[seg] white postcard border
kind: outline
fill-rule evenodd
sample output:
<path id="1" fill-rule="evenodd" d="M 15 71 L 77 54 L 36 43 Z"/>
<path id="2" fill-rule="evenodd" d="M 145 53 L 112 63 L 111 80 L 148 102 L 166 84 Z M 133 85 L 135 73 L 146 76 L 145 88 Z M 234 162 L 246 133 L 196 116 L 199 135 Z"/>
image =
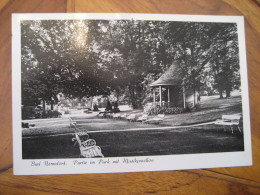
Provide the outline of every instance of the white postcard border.
<path id="1" fill-rule="evenodd" d="M 225 16 L 185 15 L 155 14 L 105 14 L 96 14 L 92 13 L 84 14 L 63 14 L 12 14 L 12 84 L 13 128 L 13 149 L 14 171 L 14 175 L 61 174 L 72 174 L 95 173 L 133 172 L 146 171 L 154 171 L 173 170 L 206 168 L 239 166 L 247 166 L 252 165 L 252 156 L 251 145 L 250 126 L 249 103 L 247 70 L 245 41 L 244 24 L 244 18 L 241 16 Z M 21 41 L 20 20 L 56 20 L 58 19 L 62 20 L 69 19 L 125 19 L 175 21 L 210 22 L 220 22 L 237 23 L 238 27 L 239 54 L 240 64 L 243 114 L 244 126 L 244 152 L 238 152 L 208 153 L 198 154 L 186 154 L 178 155 L 156 156 L 119 157 L 108 158 L 81 159 L 48 159 L 26 160 L 22 159 L 22 140 L 21 117 Z M 138 162 L 141 160 L 145 160 L 149 159 L 153 162 Z M 105 161 L 109 160 L 109 163 L 105 164 L 101 160 Z M 77 164 L 77 162 L 82 162 L 82 164 Z M 128 159 L 129 163 L 124 159 Z M 96 162 L 93 164 L 89 163 Z"/>

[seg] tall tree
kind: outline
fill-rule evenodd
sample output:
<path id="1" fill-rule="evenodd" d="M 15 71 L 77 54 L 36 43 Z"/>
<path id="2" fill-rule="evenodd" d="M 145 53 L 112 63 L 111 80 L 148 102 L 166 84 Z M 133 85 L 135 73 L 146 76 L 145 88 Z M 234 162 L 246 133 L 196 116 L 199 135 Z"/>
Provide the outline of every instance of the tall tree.
<path id="1" fill-rule="evenodd" d="M 21 25 L 22 33 L 22 79 L 23 105 L 37 104 L 40 99 L 47 101 L 55 100 L 57 94 L 61 92 L 70 97 L 89 97 L 99 95 L 108 95 L 114 91 L 118 94 L 123 94 L 128 97 L 133 108 L 138 108 L 149 95 L 148 81 L 154 80 L 176 60 L 181 64 L 181 73 L 183 77 L 183 84 L 195 90 L 199 90 L 201 85 L 205 85 L 205 73 L 211 78 L 210 82 L 213 87 L 217 88 L 220 94 L 225 90 L 228 97 L 232 88 L 240 85 L 239 80 L 238 51 L 237 42 L 236 27 L 232 24 L 188 22 L 121 20 L 47 20 L 37 21 L 23 21 Z"/>
<path id="2" fill-rule="evenodd" d="M 100 40 L 101 56 L 103 64 L 113 75 L 112 87 L 118 92 L 120 91 L 124 93 L 129 97 L 132 107 L 137 108 L 141 106 L 144 94 L 144 89 L 143 82 L 147 74 L 152 72 L 157 73 L 161 72 L 161 68 L 160 64 L 156 63 L 156 58 L 158 47 L 158 42 L 160 38 L 157 33 L 162 29 L 158 22 L 129 20 L 120 20 L 118 21 L 103 21 L 101 25 L 103 30 L 103 38 Z"/>
<path id="3" fill-rule="evenodd" d="M 224 89 L 229 97 L 232 86 L 237 85 L 239 78 L 234 77 L 239 70 L 236 30 L 234 24 L 223 23 L 181 22 L 170 22 L 165 31 L 166 43 L 168 43 L 167 51 L 169 51 L 168 55 L 170 54 L 172 60 L 178 60 L 181 65 L 182 72 L 184 80 L 184 84 L 194 90 L 199 90 L 205 79 L 205 70 L 209 70 L 208 67 L 216 72 L 213 76 L 212 85 L 217 88 L 221 96 Z"/>
<path id="4" fill-rule="evenodd" d="M 92 96 L 107 93 L 109 92 L 106 79 L 110 77 L 102 77 L 104 74 L 104 70 L 96 64 L 99 60 L 98 52 L 95 49 L 95 42 L 98 38 L 99 34 L 92 32 L 98 28 L 98 27 L 96 22 L 76 20 L 50 20 L 46 21 L 23 21 L 21 25 L 22 33 L 22 87 L 24 96 L 23 100 L 23 104 L 37 103 L 40 98 L 45 101 L 50 101 L 55 100 L 57 94 L 61 92 L 67 95 L 75 97 Z"/>
<path id="5" fill-rule="evenodd" d="M 212 71 L 210 71 L 214 78 L 214 85 L 218 90 L 221 98 L 223 98 L 223 91 L 226 91 L 226 97 L 230 97 L 230 93 L 233 88 L 238 89 L 240 85 L 239 62 L 238 40 L 237 33 L 237 28 L 235 24 L 231 24 L 225 23 L 227 24 L 217 24 L 210 30 L 215 33 L 214 40 L 214 45 L 211 54 L 212 56 L 210 62 L 210 66 Z"/>

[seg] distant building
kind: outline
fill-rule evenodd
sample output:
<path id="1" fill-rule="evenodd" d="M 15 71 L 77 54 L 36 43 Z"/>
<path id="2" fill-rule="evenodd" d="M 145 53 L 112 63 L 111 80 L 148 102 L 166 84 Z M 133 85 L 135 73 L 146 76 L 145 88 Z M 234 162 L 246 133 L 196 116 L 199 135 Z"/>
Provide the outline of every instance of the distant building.
<path id="1" fill-rule="evenodd" d="M 167 106 L 180 107 L 187 108 L 187 107 L 191 108 L 195 106 L 195 105 L 199 103 L 199 92 L 189 88 L 185 87 L 185 84 L 183 83 L 183 79 L 181 75 L 181 70 L 178 64 L 174 63 L 175 64 L 171 65 L 167 71 L 165 71 L 159 79 L 149 85 L 153 88 L 153 103 L 158 104 L 161 106 Z M 159 100 L 156 99 L 158 92 L 159 94 Z"/>

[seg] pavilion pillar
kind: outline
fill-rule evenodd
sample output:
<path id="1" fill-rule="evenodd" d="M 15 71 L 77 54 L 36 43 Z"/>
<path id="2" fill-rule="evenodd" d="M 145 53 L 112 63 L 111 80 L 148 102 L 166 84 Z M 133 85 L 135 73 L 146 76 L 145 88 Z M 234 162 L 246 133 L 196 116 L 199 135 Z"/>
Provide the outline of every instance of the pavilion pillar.
<path id="1" fill-rule="evenodd" d="M 170 104 L 170 85 L 168 88 L 168 104 Z"/>
<path id="2" fill-rule="evenodd" d="M 46 104 L 45 100 L 42 100 L 43 111 L 45 112 L 46 108 Z"/>
<path id="3" fill-rule="evenodd" d="M 185 90 L 185 86 L 183 86 L 183 107 L 186 108 L 186 99 Z"/>
<path id="4" fill-rule="evenodd" d="M 153 88 L 153 101 L 155 104 L 156 100 L 156 96 L 155 91 L 156 93 L 156 88 Z"/>
<path id="5" fill-rule="evenodd" d="M 162 86 L 159 86 L 159 90 L 160 102 L 160 106 L 162 106 Z"/>

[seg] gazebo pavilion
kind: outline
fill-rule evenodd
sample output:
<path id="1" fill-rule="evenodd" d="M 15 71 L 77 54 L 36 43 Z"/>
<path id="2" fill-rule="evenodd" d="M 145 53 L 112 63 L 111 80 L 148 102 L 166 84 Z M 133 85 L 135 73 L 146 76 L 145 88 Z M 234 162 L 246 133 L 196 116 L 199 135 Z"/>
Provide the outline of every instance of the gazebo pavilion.
<path id="1" fill-rule="evenodd" d="M 183 79 L 181 75 L 180 69 L 177 63 L 175 63 L 169 67 L 162 75 L 159 79 L 149 85 L 153 88 L 153 102 L 154 104 L 158 104 L 161 106 L 168 106 L 181 107 L 186 108 L 187 106 L 192 107 L 196 104 L 197 104 L 197 100 L 196 95 L 198 94 L 197 92 L 193 93 L 192 90 L 187 90 L 183 84 Z M 159 89 L 159 102 L 156 102 L 156 97 L 157 89 Z"/>

